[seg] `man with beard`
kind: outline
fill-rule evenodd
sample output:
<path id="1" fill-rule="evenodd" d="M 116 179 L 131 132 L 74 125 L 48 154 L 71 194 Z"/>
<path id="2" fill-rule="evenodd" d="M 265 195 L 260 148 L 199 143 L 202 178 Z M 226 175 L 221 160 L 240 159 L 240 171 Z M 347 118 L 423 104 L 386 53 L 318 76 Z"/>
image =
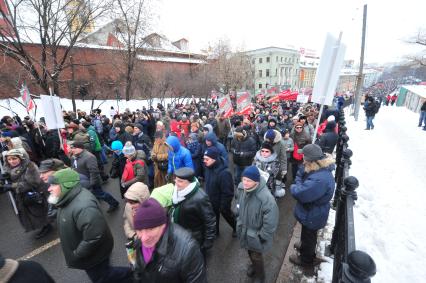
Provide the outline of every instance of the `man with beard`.
<path id="1" fill-rule="evenodd" d="M 67 265 L 71 268 L 84 270 L 90 278 L 92 282 L 131 282 L 130 269 L 122 267 L 114 267 L 110 266 L 109 260 L 113 247 L 113 237 L 96 199 L 89 191 L 81 187 L 78 173 L 69 168 L 58 171 L 48 178 L 49 188 L 48 187 L 49 195 L 48 202 L 57 206 L 58 208 L 57 224 L 60 241 Z"/>

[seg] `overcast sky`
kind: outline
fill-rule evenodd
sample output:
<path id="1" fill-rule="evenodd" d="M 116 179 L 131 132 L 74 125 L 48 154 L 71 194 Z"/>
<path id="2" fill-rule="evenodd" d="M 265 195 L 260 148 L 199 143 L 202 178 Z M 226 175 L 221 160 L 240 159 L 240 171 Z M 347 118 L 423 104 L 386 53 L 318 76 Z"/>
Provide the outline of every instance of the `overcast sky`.
<path id="1" fill-rule="evenodd" d="M 360 54 L 363 4 L 368 4 L 366 49 L 365 54 L 367 63 L 396 61 L 410 52 L 417 52 L 422 49 L 402 43 L 403 39 L 416 34 L 420 28 L 426 29 L 426 0 L 418 0 L 391 1 L 383 0 L 360 1 L 350 0 L 308 0 L 300 1 L 264 0 L 260 1 L 238 0 L 217 0 L 213 1 L 203 0 L 158 0 L 158 31 L 173 41 L 183 37 L 189 40 L 191 50 L 195 52 L 222 38 L 229 38 L 234 47 L 242 47 L 247 50 L 271 46 L 284 47 L 293 45 L 297 50 L 301 47 L 315 49 L 321 54 L 327 31 L 338 37 L 339 31 L 343 31 L 343 40 L 347 46 L 346 59 L 353 59 L 359 61 Z"/>

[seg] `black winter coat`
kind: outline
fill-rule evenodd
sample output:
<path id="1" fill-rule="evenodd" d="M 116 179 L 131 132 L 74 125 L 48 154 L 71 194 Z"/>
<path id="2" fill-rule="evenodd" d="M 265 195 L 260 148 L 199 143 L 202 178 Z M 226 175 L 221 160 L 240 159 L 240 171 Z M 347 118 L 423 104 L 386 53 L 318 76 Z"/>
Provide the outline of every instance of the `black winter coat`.
<path id="1" fill-rule="evenodd" d="M 169 223 L 161 239 L 157 244 L 151 260 L 148 264 L 145 263 L 141 249 L 141 242 L 139 239 L 135 241 L 136 261 L 134 275 L 135 282 L 176 283 L 203 283 L 208 281 L 204 264 L 204 260 L 197 242 L 193 239 L 189 233 L 177 225 Z"/>
<path id="2" fill-rule="evenodd" d="M 228 169 L 223 163 L 222 159 L 218 159 L 211 167 L 205 167 L 205 183 L 204 187 L 212 205 L 214 208 L 218 209 L 222 207 L 228 207 L 234 195 L 234 184 L 231 172 Z"/>
<path id="3" fill-rule="evenodd" d="M 338 138 L 338 134 L 335 133 L 333 128 L 333 130 L 329 131 L 329 130 L 321 135 L 317 143 L 321 148 L 324 153 L 327 153 L 332 154 L 334 150 L 337 143 Z"/>
<path id="4" fill-rule="evenodd" d="M 198 242 L 202 248 L 207 241 L 211 244 L 216 234 L 216 217 L 213 211 L 212 205 L 206 193 L 197 184 L 196 189 L 187 196 L 184 201 L 173 205 L 171 213 L 174 222 L 178 224 L 189 231 L 197 242 Z"/>
<path id="5" fill-rule="evenodd" d="M 62 248 L 67 265 L 71 268 L 86 270 L 96 265 L 109 258 L 113 248 L 113 238 L 111 232 L 99 206 L 98 202 L 93 194 L 78 185 L 60 199 L 56 206 L 58 207 L 57 220 L 58 232 Z"/>
<path id="6" fill-rule="evenodd" d="M 253 137 L 249 136 L 244 139 L 245 140 L 240 141 L 235 138 L 232 140 L 231 147 L 233 150 L 233 158 L 234 164 L 241 166 L 250 166 L 252 163 L 257 150 L 256 147 L 256 142 Z"/>

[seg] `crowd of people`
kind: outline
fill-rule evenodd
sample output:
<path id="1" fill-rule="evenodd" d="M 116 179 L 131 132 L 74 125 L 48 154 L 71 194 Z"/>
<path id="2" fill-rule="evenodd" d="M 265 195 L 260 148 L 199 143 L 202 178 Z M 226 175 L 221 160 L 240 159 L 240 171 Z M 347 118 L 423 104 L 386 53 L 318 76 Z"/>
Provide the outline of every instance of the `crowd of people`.
<path id="1" fill-rule="evenodd" d="M 257 282 L 265 282 L 264 253 L 270 249 L 279 221 L 279 210 L 277 199 L 285 195 L 287 189 L 296 200 L 295 217 L 302 225 L 301 243 L 296 246 L 298 252 L 289 258 L 293 263 L 302 266 L 313 266 L 319 263 L 315 253 L 317 231 L 325 226 L 334 190 L 334 162 L 332 156 L 338 137 L 337 121 L 340 112 L 334 107 L 325 107 L 320 117 L 317 105 L 292 102 L 269 103 L 265 100 L 255 100 L 253 111 L 248 115 L 233 115 L 227 118 L 216 101 L 202 101 L 165 107 L 160 104 L 153 108 L 118 113 L 113 109 L 105 116 L 99 108 L 90 113 L 63 111 L 65 129 L 48 129 L 42 118 L 37 123 L 28 118 L 4 116 L 0 122 L 1 135 L 0 139 L 4 165 L 1 177 L 0 191 L 12 193 L 17 208 L 19 220 L 25 231 L 36 231 L 35 238 L 42 238 L 57 228 L 67 267 L 84 270 L 93 282 L 206 282 L 206 264 L 209 250 L 220 235 L 219 222 L 221 215 L 233 231 L 230 237 L 238 238 L 242 249 L 247 250 L 250 261 L 246 274 Z M 131 267 L 112 267 L 109 262 L 114 240 L 98 201 L 108 203 L 107 213 L 114 213 L 124 201 L 123 228 L 128 241 L 125 245 Z M 103 189 L 105 182 L 113 182 L 120 192 L 121 200 L 115 198 Z M 320 124 L 315 133 L 318 118 Z M 285 185 L 292 185 L 289 191 Z"/>

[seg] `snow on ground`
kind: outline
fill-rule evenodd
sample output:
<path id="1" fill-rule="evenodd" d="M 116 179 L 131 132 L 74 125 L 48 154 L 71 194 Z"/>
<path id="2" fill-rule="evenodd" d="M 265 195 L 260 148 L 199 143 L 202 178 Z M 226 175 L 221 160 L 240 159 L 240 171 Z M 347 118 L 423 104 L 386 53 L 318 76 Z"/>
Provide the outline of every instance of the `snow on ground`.
<path id="1" fill-rule="evenodd" d="M 390 107 L 382 106 L 374 121 L 375 129 L 370 131 L 363 130 L 366 126 L 364 115 L 360 116 L 359 122 L 355 122 L 353 117 L 345 116 L 348 123 L 349 147 L 353 152 L 352 166 L 349 172 L 359 180 L 360 186 L 357 190 L 358 199 L 354 208 L 356 243 L 357 249 L 367 252 L 375 261 L 377 268 L 377 274 L 372 278 L 372 282 L 425 282 L 426 272 L 424 265 L 426 261 L 426 227 L 425 223 L 426 215 L 426 132 L 417 126 L 419 114 L 410 111 L 403 107 Z M 318 277 L 318 281 L 329 282 L 331 277 L 332 263 L 322 264 Z M 334 222 L 334 215 L 328 221 Z M 325 237 L 331 236 L 328 232 Z M 325 245 L 320 242 L 320 247 Z"/>

